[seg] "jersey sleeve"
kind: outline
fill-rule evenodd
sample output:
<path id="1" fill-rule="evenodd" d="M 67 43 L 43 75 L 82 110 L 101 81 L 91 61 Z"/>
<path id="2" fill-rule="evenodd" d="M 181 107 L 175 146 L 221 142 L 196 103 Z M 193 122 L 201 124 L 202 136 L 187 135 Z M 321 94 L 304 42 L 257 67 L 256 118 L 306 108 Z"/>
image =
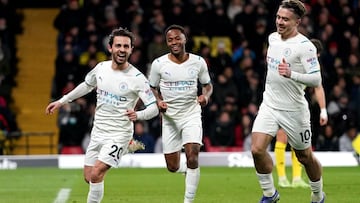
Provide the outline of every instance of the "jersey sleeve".
<path id="1" fill-rule="evenodd" d="M 149 79 L 149 83 L 151 87 L 158 87 L 160 82 L 160 63 L 159 59 L 155 59 L 152 63 L 150 68 Z"/>
<path id="2" fill-rule="evenodd" d="M 85 83 L 90 86 L 95 87 L 97 86 L 96 75 L 97 72 L 99 68 L 100 64 L 97 64 L 90 72 L 89 71 L 85 77 Z"/>
<path id="3" fill-rule="evenodd" d="M 203 58 L 199 56 L 200 58 L 200 65 L 199 80 L 201 84 L 207 84 L 211 83 L 211 79 L 209 73 L 207 64 Z"/>
<path id="4" fill-rule="evenodd" d="M 319 72 L 320 70 L 320 65 L 318 60 L 316 47 L 315 47 L 310 41 L 303 44 L 304 47 L 302 48 L 301 59 L 300 59 L 302 64 L 304 68 L 306 73 L 310 74 L 312 73 Z"/>
<path id="5" fill-rule="evenodd" d="M 141 99 L 145 106 L 148 106 L 156 102 L 156 99 L 150 87 L 149 82 L 144 75 L 141 75 L 137 77 L 139 77 L 138 84 L 139 85 L 138 94 L 139 98 Z"/>

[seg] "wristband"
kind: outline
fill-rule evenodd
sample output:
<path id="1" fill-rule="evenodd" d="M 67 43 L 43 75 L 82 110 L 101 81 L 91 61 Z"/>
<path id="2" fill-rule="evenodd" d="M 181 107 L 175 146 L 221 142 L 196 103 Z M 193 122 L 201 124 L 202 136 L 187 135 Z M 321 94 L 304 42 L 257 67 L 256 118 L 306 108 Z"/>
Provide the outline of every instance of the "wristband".
<path id="1" fill-rule="evenodd" d="M 320 114 L 320 118 L 327 119 L 328 118 L 327 109 L 325 108 L 321 108 Z"/>

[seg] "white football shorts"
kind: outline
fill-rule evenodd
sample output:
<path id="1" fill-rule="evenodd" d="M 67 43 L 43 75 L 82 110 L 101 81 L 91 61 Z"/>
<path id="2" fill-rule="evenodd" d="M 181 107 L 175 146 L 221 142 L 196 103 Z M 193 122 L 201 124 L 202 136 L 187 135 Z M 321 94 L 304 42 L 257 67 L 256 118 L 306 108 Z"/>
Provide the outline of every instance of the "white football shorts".
<path id="1" fill-rule="evenodd" d="M 277 110 L 270 107 L 265 104 L 261 104 L 253 125 L 252 132 L 259 132 L 267 134 L 275 137 L 277 132 L 279 128 L 283 128 L 287 135 L 290 146 L 298 150 L 303 150 L 311 147 L 311 138 L 312 136 L 310 118 L 310 113 L 308 108 L 304 108 L 298 111 L 287 111 Z"/>
<path id="2" fill-rule="evenodd" d="M 197 116 L 187 117 L 180 119 L 175 120 L 163 115 L 162 120 L 162 130 L 163 152 L 165 154 L 167 154 L 175 152 L 180 151 L 186 143 L 197 143 L 202 145 L 202 141 L 203 131 L 202 126 L 201 115 L 200 114 Z"/>
<path id="3" fill-rule="evenodd" d="M 123 140 L 113 141 L 115 140 L 97 141 L 91 140 L 87 148 L 87 150 L 85 156 L 85 165 L 88 166 L 94 166 L 96 160 L 98 160 L 112 167 L 117 167 L 119 164 L 122 156 L 128 152 L 128 145 L 130 140 L 126 139 L 121 139 Z"/>

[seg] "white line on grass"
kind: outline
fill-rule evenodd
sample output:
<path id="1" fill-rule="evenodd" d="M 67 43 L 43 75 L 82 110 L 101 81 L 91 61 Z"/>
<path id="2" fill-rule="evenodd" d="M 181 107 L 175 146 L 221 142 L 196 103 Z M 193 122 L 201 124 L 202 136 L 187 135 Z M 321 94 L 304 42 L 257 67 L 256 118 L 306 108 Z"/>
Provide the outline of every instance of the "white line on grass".
<path id="1" fill-rule="evenodd" d="M 71 189 L 69 188 L 62 188 L 58 193 L 56 198 L 53 203 L 65 203 L 68 199 L 70 195 Z"/>

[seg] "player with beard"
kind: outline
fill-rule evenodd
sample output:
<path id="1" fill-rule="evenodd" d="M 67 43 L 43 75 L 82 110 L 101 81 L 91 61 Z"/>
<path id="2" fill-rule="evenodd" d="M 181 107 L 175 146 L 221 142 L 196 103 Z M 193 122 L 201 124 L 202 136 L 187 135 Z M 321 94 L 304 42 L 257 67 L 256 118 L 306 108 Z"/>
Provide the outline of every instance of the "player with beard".
<path id="1" fill-rule="evenodd" d="M 117 167 L 122 156 L 127 153 L 129 144 L 132 140 L 134 127 L 133 121 L 150 119 L 158 115 L 158 109 L 156 105 L 156 100 L 150 88 L 148 80 L 138 69 L 128 62 L 129 57 L 133 50 L 135 38 L 133 33 L 123 28 L 119 28 L 113 30 L 109 37 L 108 50 L 111 54 L 111 60 L 98 63 L 86 76 L 84 81 L 73 90 L 60 99 L 49 104 L 46 109 L 46 114 L 53 114 L 55 110 L 59 108 L 63 105 L 85 95 L 95 89 L 97 94 L 97 101 L 95 113 L 94 124 L 91 133 L 91 139 L 85 155 L 84 177 L 85 181 L 89 183 L 89 191 L 87 199 L 87 203 L 96 203 L 101 202 L 104 194 L 104 178 L 108 170 L 112 167 Z M 133 109 L 140 98 L 146 107 L 144 110 L 136 111 Z"/>

